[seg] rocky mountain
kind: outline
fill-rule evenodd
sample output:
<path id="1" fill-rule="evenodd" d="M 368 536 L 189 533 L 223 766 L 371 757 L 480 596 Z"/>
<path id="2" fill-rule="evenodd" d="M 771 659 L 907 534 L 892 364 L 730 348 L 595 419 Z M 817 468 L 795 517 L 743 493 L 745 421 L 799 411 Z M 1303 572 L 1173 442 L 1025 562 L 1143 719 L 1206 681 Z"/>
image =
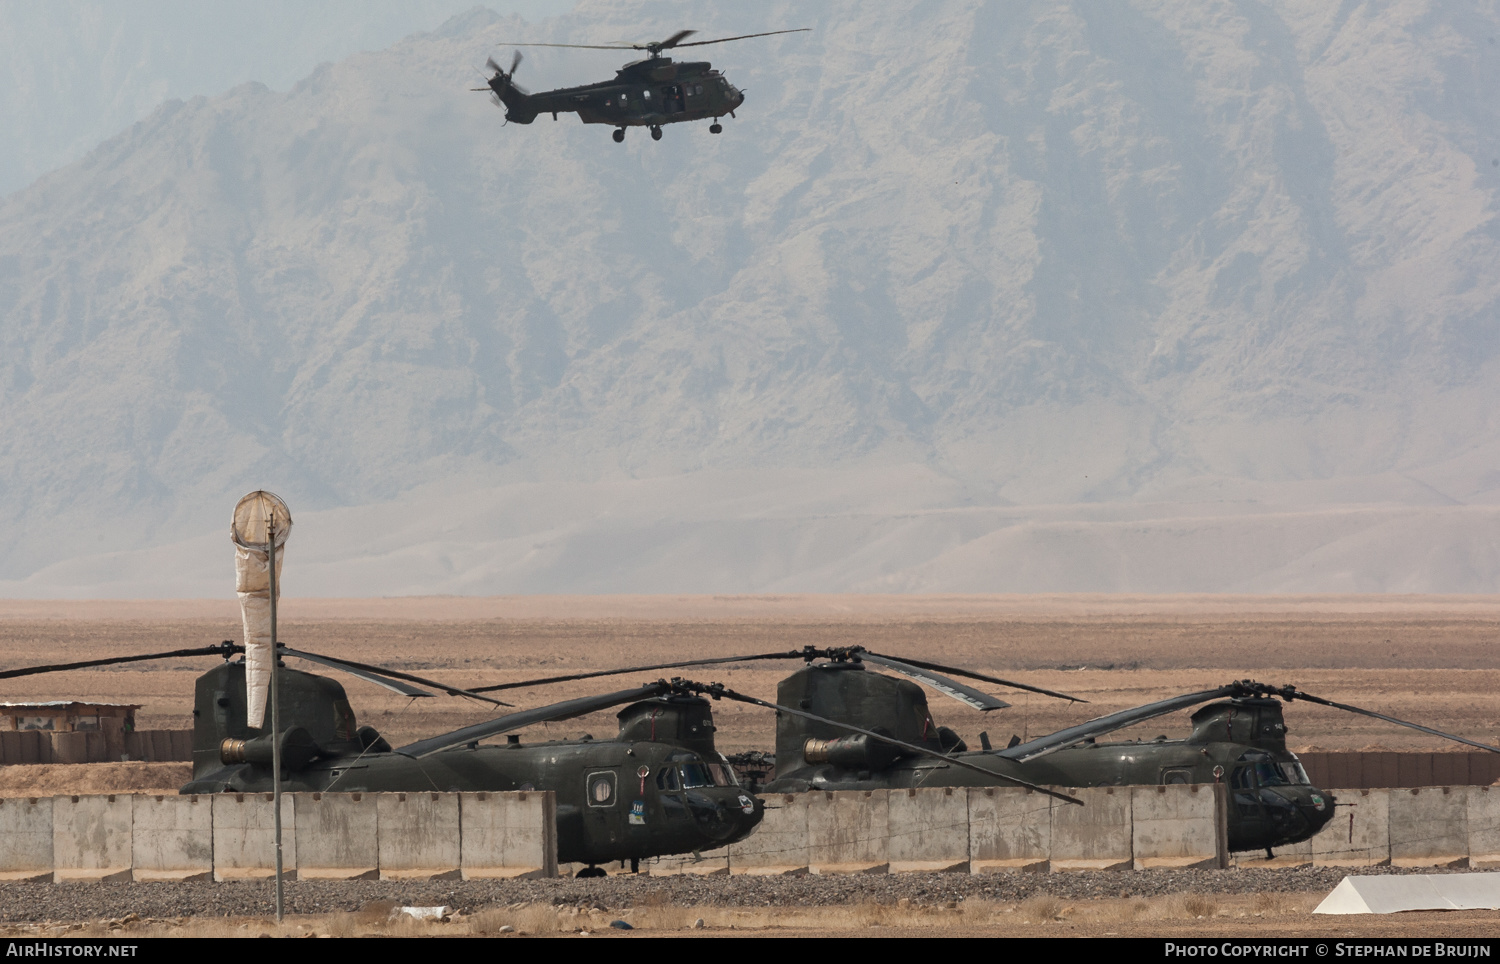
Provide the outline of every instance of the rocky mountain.
<path id="1" fill-rule="evenodd" d="M 304 583 L 288 558 L 288 591 L 318 593 L 639 591 L 1500 590 L 1495 530 L 1500 278 L 1495 207 L 1500 178 L 1500 18 L 1494 6 L 1400 2 L 1377 9 L 1301 2 L 951 3 L 882 5 L 588 4 L 536 27 L 478 10 L 388 49 L 322 67 L 283 95 L 255 85 L 168 106 L 0 204 L 0 496 L 0 593 L 165 595 L 222 592 L 205 576 L 235 498 L 262 485 L 282 493 L 298 514 Z M 688 124 L 620 144 L 571 117 L 512 127 L 477 93 L 475 67 L 504 40 L 592 43 L 663 37 L 686 25 L 720 36 L 809 25 L 811 32 L 682 51 L 720 65 L 749 98 L 719 137 Z M 622 59 L 611 53 L 535 48 L 518 78 L 535 88 L 606 78 Z"/>

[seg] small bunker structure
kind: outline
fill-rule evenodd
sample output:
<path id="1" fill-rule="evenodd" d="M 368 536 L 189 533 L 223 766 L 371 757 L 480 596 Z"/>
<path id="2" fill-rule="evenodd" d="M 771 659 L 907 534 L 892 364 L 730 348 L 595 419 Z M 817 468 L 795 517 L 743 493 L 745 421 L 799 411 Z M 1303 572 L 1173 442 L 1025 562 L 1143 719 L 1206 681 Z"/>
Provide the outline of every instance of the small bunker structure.
<path id="1" fill-rule="evenodd" d="M 0 731 L 47 731 L 51 732 L 110 731 L 129 732 L 135 730 L 135 714 L 142 704 L 97 703 L 77 701 L 50 701 L 34 703 L 0 703 Z"/>

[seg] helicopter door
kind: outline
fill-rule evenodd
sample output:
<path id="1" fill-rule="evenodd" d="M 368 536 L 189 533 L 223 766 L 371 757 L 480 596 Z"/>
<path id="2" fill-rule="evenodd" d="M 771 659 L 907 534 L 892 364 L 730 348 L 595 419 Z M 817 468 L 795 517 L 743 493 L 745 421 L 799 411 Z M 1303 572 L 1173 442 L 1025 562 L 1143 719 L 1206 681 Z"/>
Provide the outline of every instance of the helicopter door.
<path id="1" fill-rule="evenodd" d="M 626 835 L 626 819 L 630 801 L 622 800 L 621 786 L 618 769 L 589 770 L 585 777 L 585 806 L 583 816 L 586 834 L 596 840 L 617 844 L 624 840 Z"/>
<path id="2" fill-rule="evenodd" d="M 1269 821 L 1259 795 L 1254 766 L 1241 764 L 1233 770 L 1230 780 L 1234 818 L 1231 822 L 1231 844 L 1232 849 L 1240 839 L 1263 839 L 1269 831 Z"/>
<path id="3" fill-rule="evenodd" d="M 665 111 L 669 114 L 681 113 L 684 109 L 684 101 L 681 86 L 674 83 L 665 89 Z"/>

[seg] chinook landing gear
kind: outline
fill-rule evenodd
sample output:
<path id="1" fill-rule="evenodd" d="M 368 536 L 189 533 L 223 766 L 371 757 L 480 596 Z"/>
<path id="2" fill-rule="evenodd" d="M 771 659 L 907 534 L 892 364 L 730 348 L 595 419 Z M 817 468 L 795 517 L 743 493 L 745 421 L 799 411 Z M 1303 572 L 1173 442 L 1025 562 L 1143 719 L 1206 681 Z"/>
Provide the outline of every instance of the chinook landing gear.
<path id="1" fill-rule="evenodd" d="M 625 138 L 625 128 L 617 128 L 612 134 L 613 140 L 617 143 L 622 143 Z"/>
<path id="2" fill-rule="evenodd" d="M 589 866 L 578 871 L 575 875 L 575 879 L 602 878 L 606 876 L 606 872 L 603 868 L 595 866 Z"/>
<path id="3" fill-rule="evenodd" d="M 650 129 L 652 139 L 659 141 L 662 137 L 662 130 L 660 126 L 652 126 Z"/>
<path id="4" fill-rule="evenodd" d="M 722 132 L 722 125 L 716 121 L 708 127 L 711 134 L 718 134 Z"/>

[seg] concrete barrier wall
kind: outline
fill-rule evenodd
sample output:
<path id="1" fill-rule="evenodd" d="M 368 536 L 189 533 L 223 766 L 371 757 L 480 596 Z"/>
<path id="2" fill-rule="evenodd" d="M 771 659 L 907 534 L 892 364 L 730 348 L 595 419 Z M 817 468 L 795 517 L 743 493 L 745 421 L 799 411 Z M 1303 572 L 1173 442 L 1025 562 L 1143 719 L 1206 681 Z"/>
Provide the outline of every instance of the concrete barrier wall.
<path id="1" fill-rule="evenodd" d="M 457 879 L 460 875 L 460 794 L 428 792 L 424 793 L 384 793 L 368 795 L 375 797 L 378 829 L 378 871 L 381 879 Z"/>
<path id="2" fill-rule="evenodd" d="M 558 875 L 556 827 L 556 798 L 554 793 L 519 792 L 515 793 L 459 793 L 460 845 L 460 871 L 464 879 L 517 877 L 550 877 Z"/>
<path id="3" fill-rule="evenodd" d="M 275 868 L 274 817 L 271 794 L 119 795 L 0 799 L 0 880 L 111 881 L 235 880 L 273 877 Z M 286 794 L 283 798 L 283 871 L 290 877 L 352 878 L 381 876 L 391 879 L 458 877 L 466 852 L 473 863 L 471 876 L 555 876 L 557 869 L 555 794 L 532 792 L 477 794 Z"/>
<path id="4" fill-rule="evenodd" d="M 1170 792 L 1176 787 L 1158 786 L 1130 787 L 1133 867 L 1139 869 L 1219 867 L 1227 855 L 1223 848 L 1224 840 L 1218 826 L 1215 786 L 1189 786 L 1186 792 Z"/>

